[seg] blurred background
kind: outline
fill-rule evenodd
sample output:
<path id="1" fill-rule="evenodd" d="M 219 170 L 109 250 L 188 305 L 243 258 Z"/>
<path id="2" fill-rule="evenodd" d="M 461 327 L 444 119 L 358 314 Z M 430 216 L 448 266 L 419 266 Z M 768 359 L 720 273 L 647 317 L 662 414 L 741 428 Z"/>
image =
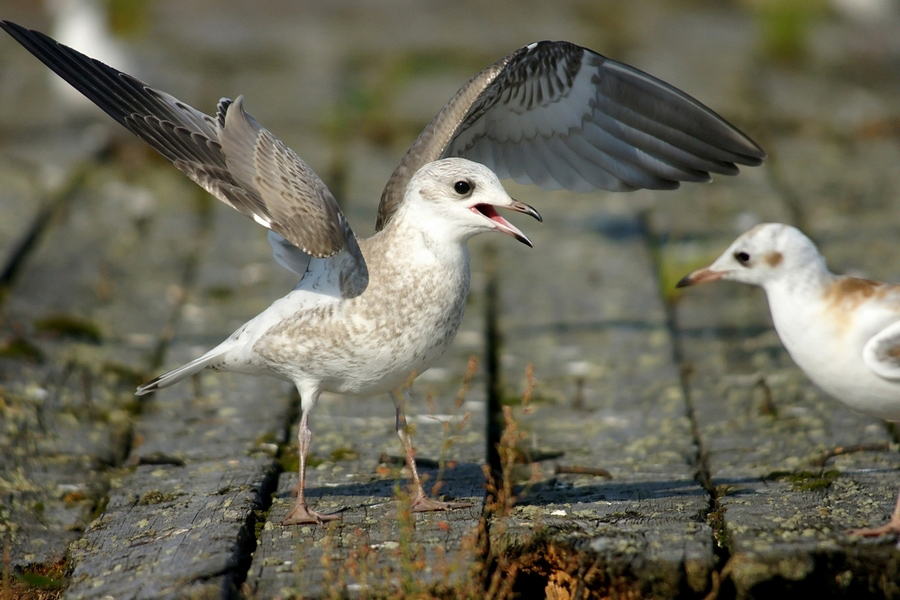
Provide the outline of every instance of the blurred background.
<path id="1" fill-rule="evenodd" d="M 463 83 L 482 68 L 533 40 L 565 39 L 641 69 L 686 91 L 747 133 L 770 154 L 764 166 L 671 192 L 574 195 L 506 184 L 513 195 L 538 207 L 546 224 L 523 226 L 538 248 L 527 260 L 515 244 L 496 244 L 507 283 L 499 312 L 508 344 L 501 359 L 514 389 L 529 362 L 538 363 L 539 393 L 553 401 L 578 395 L 596 418 L 572 421 L 609 430 L 565 437 L 570 460 L 604 458 L 604 466 L 616 469 L 615 410 L 654 414 L 658 390 L 631 405 L 632 388 L 657 378 L 680 391 L 669 344 L 681 345 L 681 373 L 702 362 L 696 388 L 698 438 L 741 455 L 773 453 L 748 467 L 723 462 L 718 472 L 754 480 L 806 452 L 862 439 L 880 424 L 851 415 L 817 392 L 797 373 L 770 328 L 762 292 L 723 284 L 678 295 L 672 287 L 681 276 L 716 257 L 737 235 L 762 220 L 797 224 L 818 243 L 834 269 L 900 282 L 900 4 L 895 0 L 396 1 L 332 0 L 0 0 L 0 17 L 46 33 L 210 114 L 221 96 L 245 95 L 246 110 L 309 163 L 332 190 L 359 236 L 371 233 L 382 186 L 413 139 Z M 112 120 L 73 91 L 9 37 L 0 33 L 0 490 L 13 500 L 0 506 L 0 533 L 13 532 L 13 565 L 56 560 L 102 510 L 111 479 L 106 466 L 121 466 L 152 425 L 133 402 L 133 385 L 212 346 L 296 283 L 272 262 L 264 230 L 211 199 Z M 471 309 L 451 354 L 420 380 L 457 390 L 470 356 L 483 350 L 481 309 Z M 756 400 L 753 386 L 726 383 L 729 376 L 766 372 L 777 400 L 791 404 L 782 414 L 807 416 L 828 432 L 747 412 Z M 618 468 L 656 483 L 668 463 L 626 456 Z M 188 387 L 172 391 L 172 413 L 158 398 L 153 406 L 172 424 L 180 422 Z M 563 283 L 554 291 L 534 292 L 532 282 L 555 276 L 589 291 L 573 299 Z M 473 304 L 478 304 L 486 277 L 485 261 L 473 260 Z M 253 383 L 252 394 L 289 395 L 278 382 Z M 826 538 L 848 525 L 839 519 L 809 526 Z M 474 441 L 461 460 L 480 461 L 483 441 L 479 424 Z M 764 449 L 757 442 L 777 433 L 797 444 Z M 384 437 L 393 441 L 392 413 L 383 399 Z M 892 505 L 893 481 L 874 494 L 885 507 Z M 687 485 L 697 485 L 681 454 L 673 451 Z M 886 509 L 868 507 L 872 513 L 853 525 L 876 524 Z M 641 431 L 652 453 L 660 428 Z M 741 448 L 738 428 L 759 426 Z M 671 410 L 675 424 L 687 413 L 681 403 Z M 632 253 L 642 265 L 618 260 L 618 253 Z M 248 378 L 224 379 L 220 385 L 243 386 Z M 592 453 L 586 442 L 611 445 Z M 684 431 L 681 449 L 695 443 Z"/>
<path id="2" fill-rule="evenodd" d="M 877 136 L 895 132 L 896 109 L 888 100 L 900 84 L 900 7 L 892 0 L 750 0 L 734 1 L 672 0 L 528 2 L 321 2 L 268 0 L 253 4 L 238 1 L 94 0 L 47 0 L 42 2 L 3 0 L 2 17 L 42 31 L 178 97 L 201 110 L 211 112 L 220 96 L 246 95 L 248 111 L 312 164 L 332 187 L 350 186 L 347 194 L 335 193 L 346 202 L 360 201 L 355 172 L 381 157 L 382 182 L 406 146 L 457 88 L 476 71 L 532 40 L 565 39 L 641 68 L 691 93 L 763 142 L 777 131 L 826 128 L 835 136 Z M 0 56 L 0 122 L 6 154 L 25 135 L 29 140 L 59 133 L 43 128 L 71 124 L 76 113 L 114 126 L 41 65 L 4 39 Z"/>
<path id="3" fill-rule="evenodd" d="M 749 133 L 778 160 L 780 151 L 775 138 L 790 133 L 846 139 L 880 139 L 897 133 L 897 106 L 893 100 L 900 85 L 900 8 L 894 0 L 672 0 L 528 2 L 464 2 L 262 1 L 70 0 L 2 1 L 2 16 L 46 33 L 174 95 L 201 110 L 211 113 L 219 97 L 245 94 L 247 110 L 312 164 L 340 200 L 371 214 L 381 185 L 411 140 L 461 84 L 476 71 L 530 41 L 563 38 L 641 68 L 689 92 Z M 113 124 L 7 38 L 0 41 L 0 152 L 24 168 L 47 169 L 42 151 L 58 153 L 64 131 L 82 118 L 95 120 L 121 136 Z M 832 165 L 826 156 L 808 166 L 821 171 L 823 184 Z M 858 196 L 885 193 L 884 185 L 869 181 Z M 354 221 L 358 233 L 367 234 L 362 221 Z"/>

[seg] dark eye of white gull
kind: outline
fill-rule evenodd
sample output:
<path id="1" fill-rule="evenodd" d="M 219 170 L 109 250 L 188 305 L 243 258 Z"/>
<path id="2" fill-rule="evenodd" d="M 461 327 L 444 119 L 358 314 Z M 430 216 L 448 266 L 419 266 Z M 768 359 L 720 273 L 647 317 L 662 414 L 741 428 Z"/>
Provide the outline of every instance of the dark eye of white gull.
<path id="1" fill-rule="evenodd" d="M 734 253 L 734 257 L 740 264 L 744 266 L 748 266 L 750 259 L 750 255 L 746 252 L 742 251 L 738 251 Z"/>
<path id="2" fill-rule="evenodd" d="M 463 196 L 469 194 L 471 191 L 472 187 L 470 183 L 461 179 L 454 184 L 454 189 L 459 195 Z"/>

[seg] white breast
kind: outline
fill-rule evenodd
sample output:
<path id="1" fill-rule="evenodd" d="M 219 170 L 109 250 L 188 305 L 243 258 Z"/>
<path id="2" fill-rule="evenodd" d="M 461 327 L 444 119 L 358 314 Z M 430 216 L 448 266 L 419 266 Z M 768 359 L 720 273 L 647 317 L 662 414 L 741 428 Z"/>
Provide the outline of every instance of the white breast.
<path id="1" fill-rule="evenodd" d="M 368 395 L 386 392 L 405 383 L 413 373 L 419 374 L 431 366 L 443 353 L 455 337 L 462 319 L 469 285 L 468 253 L 464 245 L 454 244 L 443 247 L 437 252 L 419 235 L 405 237 L 402 244 L 385 244 L 377 237 L 362 246 L 369 269 L 369 285 L 360 296 L 313 306 L 303 306 L 298 295 L 296 311 L 277 322 L 254 342 L 253 351 L 266 366 L 288 380 L 308 378 L 320 381 L 322 390 L 345 394 Z M 284 299 L 279 311 L 290 313 L 291 295 L 304 293 L 298 290 Z"/>
<path id="2" fill-rule="evenodd" d="M 899 317 L 895 312 L 882 310 L 870 300 L 843 308 L 817 298 L 780 293 L 767 289 L 774 323 L 779 336 L 792 358 L 814 383 L 830 395 L 855 410 L 876 417 L 893 421 L 900 420 L 900 381 L 886 379 L 875 374 L 863 361 L 863 348 L 870 339 Z"/>

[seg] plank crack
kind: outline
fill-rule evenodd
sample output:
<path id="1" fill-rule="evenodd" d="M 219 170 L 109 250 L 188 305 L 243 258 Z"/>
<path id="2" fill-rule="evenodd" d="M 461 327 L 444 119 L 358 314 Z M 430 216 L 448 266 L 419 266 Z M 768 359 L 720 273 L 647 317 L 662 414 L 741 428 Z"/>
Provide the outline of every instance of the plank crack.
<path id="1" fill-rule="evenodd" d="M 685 401 L 686 415 L 690 423 L 690 429 L 695 451 L 690 461 L 696 469 L 695 476 L 708 495 L 708 504 L 706 510 L 698 516 L 698 520 L 706 523 L 712 528 L 713 542 L 712 547 L 717 559 L 716 565 L 719 570 L 731 559 L 720 496 L 713 481 L 707 452 L 701 436 L 691 392 L 691 366 L 687 363 L 680 339 L 680 332 L 676 324 L 673 302 L 664 289 L 659 289 L 665 313 L 665 326 L 671 341 L 672 360 L 678 367 L 680 389 Z M 639 213 L 638 220 L 641 233 L 649 250 L 656 279 L 661 288 L 664 284 L 661 250 L 662 240 L 652 229 L 647 211 Z M 722 573 L 712 572 L 713 579 L 717 579 Z"/>

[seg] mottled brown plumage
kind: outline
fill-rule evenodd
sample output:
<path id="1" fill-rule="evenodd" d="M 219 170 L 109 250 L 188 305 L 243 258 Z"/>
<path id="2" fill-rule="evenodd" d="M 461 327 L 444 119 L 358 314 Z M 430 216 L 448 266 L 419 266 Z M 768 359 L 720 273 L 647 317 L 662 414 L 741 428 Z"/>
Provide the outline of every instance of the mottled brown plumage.
<path id="1" fill-rule="evenodd" d="M 463 86 L 419 136 L 391 176 L 382 194 L 374 236 L 358 241 L 327 187 L 304 161 L 244 111 L 242 98 L 220 100 L 214 117 L 206 115 L 171 96 L 34 31 L 3 20 L 0 26 L 54 71 L 218 199 L 269 229 L 275 260 L 302 277 L 297 287 L 203 356 L 138 388 L 139 395 L 170 385 L 205 368 L 276 376 L 293 382 L 301 393 L 300 467 L 297 503 L 284 523 L 316 522 L 332 518 L 309 510 L 304 499 L 305 463 L 310 441 L 308 417 L 322 390 L 364 396 L 394 389 L 430 366 L 452 342 L 462 317 L 470 279 L 466 240 L 480 232 L 499 231 L 531 244 L 521 232 L 497 214 L 495 206 L 539 216 L 533 208 L 509 198 L 495 174 L 547 188 L 629 190 L 641 188 L 672 189 L 682 181 L 708 181 L 711 173 L 737 174 L 737 164 L 759 165 L 765 155 L 755 143 L 696 100 L 647 74 L 567 42 L 539 42 L 523 47 L 485 69 Z M 401 402 L 397 402 L 397 426 L 414 482 L 413 510 L 436 510 L 454 506 L 427 499 L 418 480 Z"/>

